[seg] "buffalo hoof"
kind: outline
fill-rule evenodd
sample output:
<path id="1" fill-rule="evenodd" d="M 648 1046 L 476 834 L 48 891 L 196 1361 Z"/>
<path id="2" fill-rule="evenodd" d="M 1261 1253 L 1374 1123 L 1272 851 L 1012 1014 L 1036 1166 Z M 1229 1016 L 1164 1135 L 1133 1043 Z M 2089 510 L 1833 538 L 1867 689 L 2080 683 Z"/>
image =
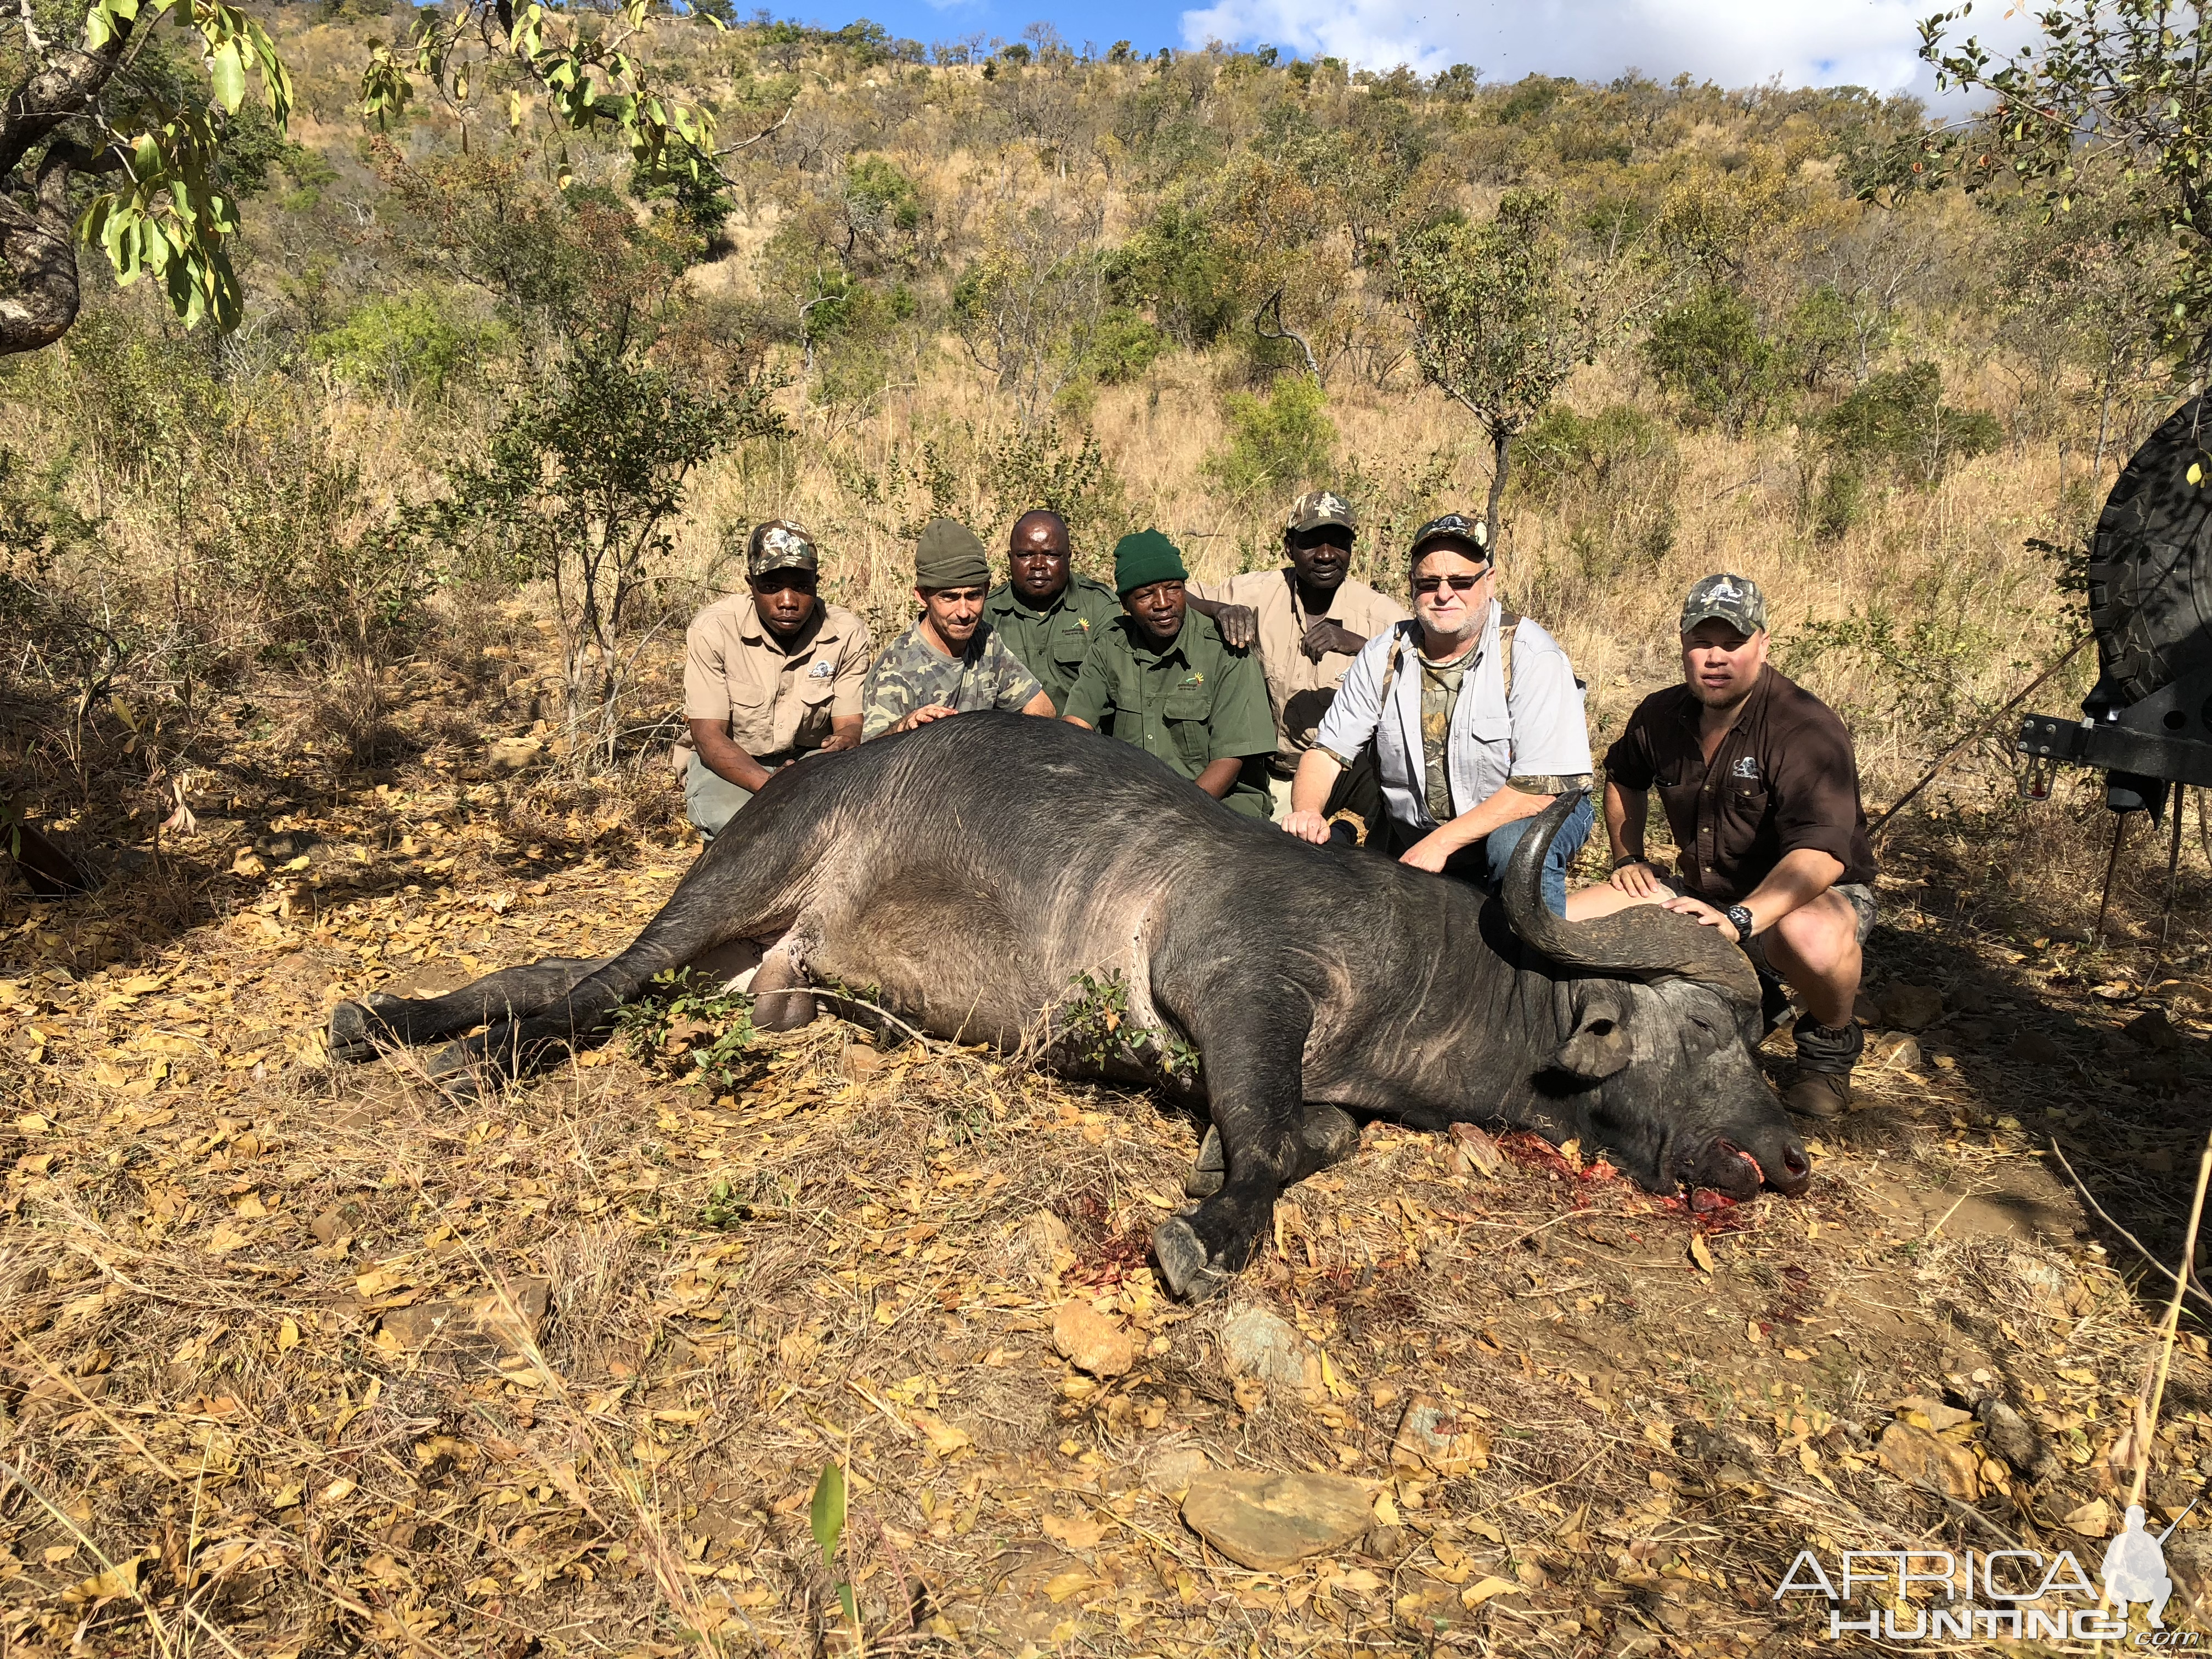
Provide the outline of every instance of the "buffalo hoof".
<path id="1" fill-rule="evenodd" d="M 1195 1231 L 1183 1217 L 1176 1217 L 1162 1224 L 1152 1232 L 1152 1251 L 1170 1292 L 1179 1299 L 1188 1302 L 1206 1301 L 1224 1291 L 1234 1276 L 1212 1263 Z"/>
<path id="2" fill-rule="evenodd" d="M 378 992 L 362 1002 L 342 1002 L 333 1008 L 330 1017 L 326 1043 L 331 1060 L 342 1063 L 360 1063 L 376 1058 L 389 1044 L 382 1021 L 375 1017 L 380 1007 L 396 1004 L 399 1000 Z"/>
<path id="3" fill-rule="evenodd" d="M 1359 1126 L 1349 1115 L 1334 1106 L 1324 1103 L 1309 1104 L 1301 1128 L 1300 1139 L 1316 1171 L 1342 1163 L 1358 1150 L 1360 1136 Z"/>
<path id="4" fill-rule="evenodd" d="M 483 1058 L 465 1039 L 448 1044 L 431 1058 L 425 1068 L 429 1080 L 440 1091 L 456 1103 L 477 1100 L 483 1091 Z"/>
<path id="5" fill-rule="evenodd" d="M 1183 1184 L 1186 1195 L 1194 1200 L 1212 1197 L 1226 1182 L 1225 1158 L 1218 1127 L 1209 1126 L 1194 1164 L 1186 1176 Z"/>

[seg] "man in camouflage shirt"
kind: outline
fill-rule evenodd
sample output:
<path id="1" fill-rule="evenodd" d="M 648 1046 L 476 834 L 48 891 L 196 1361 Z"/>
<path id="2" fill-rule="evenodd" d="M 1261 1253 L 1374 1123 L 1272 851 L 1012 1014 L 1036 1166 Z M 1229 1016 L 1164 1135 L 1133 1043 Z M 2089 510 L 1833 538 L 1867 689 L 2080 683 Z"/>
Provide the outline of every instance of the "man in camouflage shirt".
<path id="1" fill-rule="evenodd" d="M 990 573 L 982 544 L 969 531 L 949 519 L 939 518 L 925 527 L 917 546 L 915 592 L 923 611 L 915 624 L 884 649 L 868 672 L 862 694 L 863 742 L 960 713 L 994 709 L 1051 717 L 1054 704 L 1036 676 L 1011 651 L 983 617 Z"/>

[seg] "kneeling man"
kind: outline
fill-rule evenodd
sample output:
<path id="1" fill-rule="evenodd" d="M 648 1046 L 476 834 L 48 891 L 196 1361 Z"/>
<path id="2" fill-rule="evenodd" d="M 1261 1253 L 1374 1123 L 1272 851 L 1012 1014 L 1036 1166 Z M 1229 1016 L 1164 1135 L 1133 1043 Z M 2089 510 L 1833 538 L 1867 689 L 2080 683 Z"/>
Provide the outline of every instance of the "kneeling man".
<path id="1" fill-rule="evenodd" d="M 1144 749 L 1234 811 L 1262 820 L 1269 815 L 1265 758 L 1274 749 L 1275 735 L 1260 666 L 1249 654 L 1227 648 L 1212 621 L 1186 606 L 1186 568 L 1176 547 L 1163 533 L 1150 529 L 1122 538 L 1115 548 L 1115 578 L 1125 613 L 1103 627 L 1066 698 L 1064 718 Z"/>
<path id="2" fill-rule="evenodd" d="M 1035 674 L 1018 659 L 983 616 L 991 576 L 983 546 L 973 533 L 952 520 L 939 517 L 925 526 L 917 544 L 915 591 L 923 614 L 887 647 L 868 672 L 864 689 L 862 738 L 868 740 L 964 712 L 998 710 L 1050 717 L 1054 705 Z"/>
<path id="3" fill-rule="evenodd" d="M 687 733 L 678 745 L 688 815 L 702 836 L 710 841 L 780 767 L 811 753 L 852 748 L 860 740 L 862 687 L 872 647 L 869 629 L 855 613 L 817 599 L 818 554 L 809 535 L 794 523 L 771 521 L 754 527 L 747 548 L 748 592 L 720 599 L 698 614 L 687 633 L 684 678 Z"/>
<path id="4" fill-rule="evenodd" d="M 1862 946 L 1875 921 L 1875 869 L 1850 734 L 1832 710 L 1769 665 L 1765 603 L 1749 579 L 1725 573 L 1704 579 L 1691 589 L 1679 621 L 1685 682 L 1644 699 L 1607 756 L 1606 819 L 1613 871 L 1609 884 L 1578 891 L 1568 903 L 1571 921 L 1601 916 L 1636 903 L 1660 903 L 1728 932 L 1745 946 L 1772 992 L 1784 981 L 1806 1000 L 1806 1014 L 1796 1024 L 1797 1075 L 1782 1096 L 1790 1110 L 1818 1119 L 1838 1116 L 1850 1105 L 1850 1078 L 1864 1042 L 1852 1012 L 1862 975 Z M 1666 875 L 1644 855 L 1650 790 L 1656 787 L 1679 853 L 1677 874 Z M 1770 1013 L 1780 1012 L 1779 995 L 1770 995 Z"/>
<path id="5" fill-rule="evenodd" d="M 1395 624 L 1369 641 L 1348 671 L 1297 772 L 1284 830 L 1316 844 L 1329 838 L 1323 809 L 1338 779 L 1371 738 L 1375 744 L 1388 823 L 1385 846 L 1405 863 L 1498 891 L 1510 855 L 1529 821 L 1560 794 L 1589 787 L 1591 769 L 1581 689 L 1565 652 L 1543 627 L 1526 618 L 1507 619 L 1495 595 L 1495 570 L 1481 523 L 1451 513 L 1418 530 L 1410 551 L 1415 619 Z M 1555 914 L 1565 906 L 1565 872 L 1595 819 L 1585 799 L 1554 839 L 1543 875 L 1544 894 Z"/>

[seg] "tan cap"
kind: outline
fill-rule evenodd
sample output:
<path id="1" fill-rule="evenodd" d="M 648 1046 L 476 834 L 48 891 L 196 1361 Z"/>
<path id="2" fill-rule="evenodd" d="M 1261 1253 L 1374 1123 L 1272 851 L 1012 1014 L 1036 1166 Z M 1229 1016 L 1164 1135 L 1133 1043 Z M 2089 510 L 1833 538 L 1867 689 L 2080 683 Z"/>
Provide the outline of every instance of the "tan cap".
<path id="1" fill-rule="evenodd" d="M 1336 526 L 1356 532 L 1357 525 L 1350 502 L 1341 495 L 1325 489 L 1304 493 L 1292 503 L 1285 521 L 1286 531 L 1303 533 L 1326 526 Z"/>

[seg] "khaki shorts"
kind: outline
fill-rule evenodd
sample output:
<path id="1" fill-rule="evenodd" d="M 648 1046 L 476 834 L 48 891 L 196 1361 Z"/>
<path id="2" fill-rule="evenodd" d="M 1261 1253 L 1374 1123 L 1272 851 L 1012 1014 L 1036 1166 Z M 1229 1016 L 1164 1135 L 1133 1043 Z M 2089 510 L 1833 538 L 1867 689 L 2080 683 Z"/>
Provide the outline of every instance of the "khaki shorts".
<path id="1" fill-rule="evenodd" d="M 1839 883 L 1829 890 L 1850 904 L 1855 916 L 1855 942 L 1863 946 L 1877 921 L 1876 900 L 1872 888 L 1866 884 Z M 1759 968 L 1771 977 L 1776 976 L 1766 959 L 1763 933 L 1748 941 L 1743 948 Z M 1680 878 L 1662 874 L 1656 877 L 1659 884 L 1678 896 L 1704 897 L 1692 891 Z"/>

